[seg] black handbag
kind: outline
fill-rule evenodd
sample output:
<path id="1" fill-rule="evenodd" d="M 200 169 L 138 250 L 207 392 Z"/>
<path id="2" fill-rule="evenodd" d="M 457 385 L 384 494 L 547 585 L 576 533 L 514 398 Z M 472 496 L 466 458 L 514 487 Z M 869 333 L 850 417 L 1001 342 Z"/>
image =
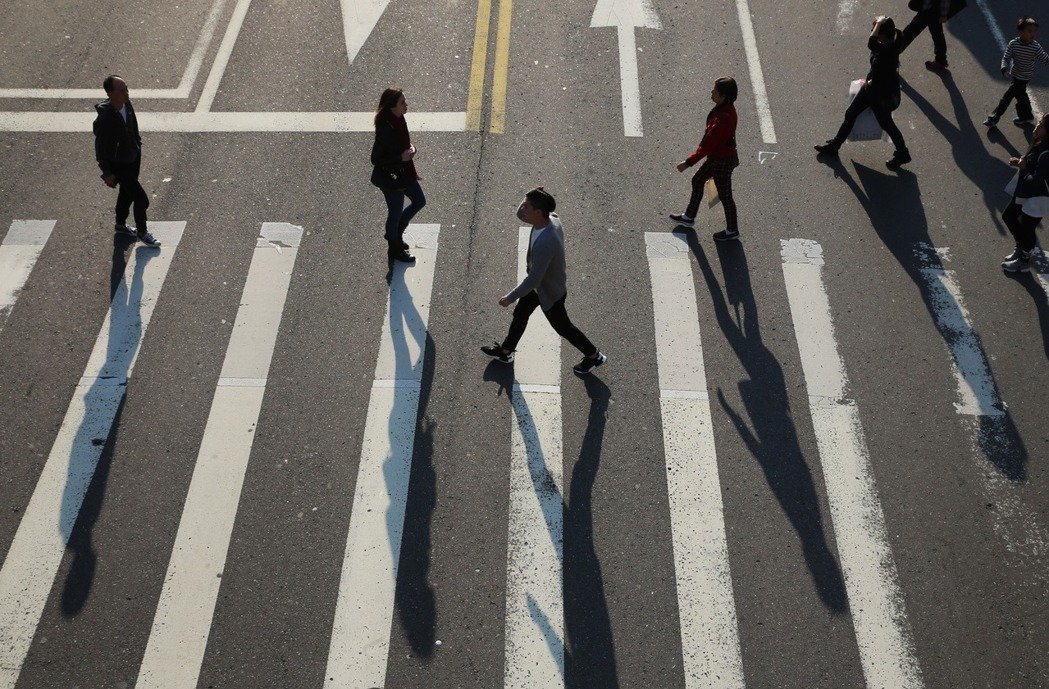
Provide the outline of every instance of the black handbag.
<path id="1" fill-rule="evenodd" d="M 381 189 L 400 188 L 406 187 L 410 183 L 407 167 L 402 165 L 394 168 L 375 166 L 374 165 L 370 180 L 373 185 Z"/>

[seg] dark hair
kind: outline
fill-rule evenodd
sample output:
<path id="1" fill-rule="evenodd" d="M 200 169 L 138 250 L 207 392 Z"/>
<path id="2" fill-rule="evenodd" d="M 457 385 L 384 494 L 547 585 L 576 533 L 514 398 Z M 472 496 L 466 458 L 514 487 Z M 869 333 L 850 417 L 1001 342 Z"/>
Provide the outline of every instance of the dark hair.
<path id="1" fill-rule="evenodd" d="M 724 98 L 726 103 L 734 103 L 738 95 L 738 85 L 732 77 L 719 77 L 714 84 L 714 89 Z"/>
<path id="2" fill-rule="evenodd" d="M 1040 119 L 1035 128 L 1042 127 L 1044 132 L 1042 140 L 1036 140 L 1032 139 L 1032 144 L 1027 156 L 1034 154 L 1039 154 L 1049 148 L 1049 132 L 1045 132 L 1049 127 L 1049 114 L 1045 114 Z"/>
<path id="3" fill-rule="evenodd" d="M 1028 26 L 1032 26 L 1038 28 L 1039 26 L 1037 22 L 1033 17 L 1027 16 L 1023 16 L 1018 19 L 1017 25 L 1017 31 L 1021 31 Z"/>
<path id="4" fill-rule="evenodd" d="M 540 186 L 528 192 L 524 195 L 534 207 L 548 215 L 554 211 L 556 207 L 556 200 Z"/>
<path id="5" fill-rule="evenodd" d="M 107 94 L 112 93 L 116 85 L 116 79 L 122 79 L 121 75 L 111 74 L 104 79 L 103 84 L 103 88 Z"/>
<path id="6" fill-rule="evenodd" d="M 388 87 L 383 92 L 376 107 L 374 122 L 376 128 L 384 121 L 388 120 L 391 116 L 392 109 L 396 106 L 403 94 L 403 90 L 397 87 Z"/>
<path id="7" fill-rule="evenodd" d="M 891 17 L 887 17 L 883 22 L 878 34 L 880 36 L 890 36 L 895 42 L 899 42 L 902 36 L 902 33 L 896 29 L 895 21 Z"/>

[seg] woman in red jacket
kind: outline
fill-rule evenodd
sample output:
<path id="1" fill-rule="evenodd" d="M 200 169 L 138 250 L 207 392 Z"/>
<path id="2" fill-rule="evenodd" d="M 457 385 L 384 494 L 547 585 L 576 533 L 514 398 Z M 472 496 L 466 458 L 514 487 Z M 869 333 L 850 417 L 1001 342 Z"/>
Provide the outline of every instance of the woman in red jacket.
<path id="1" fill-rule="evenodd" d="M 705 133 L 697 149 L 688 158 L 675 166 L 680 173 L 706 156 L 706 160 L 692 179 L 692 192 L 686 211 L 682 214 L 670 214 L 670 219 L 681 225 L 692 226 L 702 198 L 705 184 L 709 178 L 713 179 L 726 216 L 726 229 L 714 234 L 713 238 L 718 241 L 735 240 L 739 237 L 736 208 L 731 189 L 731 176 L 733 169 L 739 165 L 735 138 L 737 115 L 734 105 L 738 92 L 737 83 L 730 77 L 722 77 L 715 81 L 710 97 L 716 105 L 707 116 Z"/>

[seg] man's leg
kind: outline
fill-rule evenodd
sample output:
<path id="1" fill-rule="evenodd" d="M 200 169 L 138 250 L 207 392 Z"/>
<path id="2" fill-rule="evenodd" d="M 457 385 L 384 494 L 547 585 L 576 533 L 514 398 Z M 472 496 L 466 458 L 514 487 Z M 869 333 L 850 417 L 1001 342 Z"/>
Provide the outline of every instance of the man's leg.
<path id="1" fill-rule="evenodd" d="M 914 16 L 908 25 L 903 29 L 899 49 L 901 54 L 910 44 L 927 26 L 927 14 L 922 11 L 918 11 Z"/>
<path id="2" fill-rule="evenodd" d="M 933 43 L 934 49 L 934 59 L 943 64 L 947 64 L 946 51 L 946 44 L 943 25 L 938 14 L 939 9 L 929 9 L 926 20 Z"/>
<path id="3" fill-rule="evenodd" d="M 709 157 L 700 167 L 691 180 L 692 188 L 691 195 L 685 213 L 689 218 L 695 218 L 698 212 L 699 207 L 703 197 L 705 182 L 712 176 L 711 169 L 711 163 Z"/>
<path id="4" fill-rule="evenodd" d="M 585 356 L 593 358 L 599 351 L 589 340 L 570 320 L 565 308 L 565 297 L 563 297 L 544 313 L 553 328 L 559 335 L 567 340 Z"/>
<path id="5" fill-rule="evenodd" d="M 502 344 L 503 350 L 514 351 L 525 331 L 530 315 L 540 305 L 538 295 L 535 291 L 531 291 L 519 300 L 513 312 L 513 316 L 508 333 Z"/>

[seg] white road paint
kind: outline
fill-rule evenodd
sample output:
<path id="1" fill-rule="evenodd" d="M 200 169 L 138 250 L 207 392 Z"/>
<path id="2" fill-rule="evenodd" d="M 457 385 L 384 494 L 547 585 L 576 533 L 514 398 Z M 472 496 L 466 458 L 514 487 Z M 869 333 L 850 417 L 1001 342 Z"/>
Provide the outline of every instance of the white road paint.
<path id="1" fill-rule="evenodd" d="M 846 397 L 849 386 L 845 365 L 840 355 L 822 275 L 823 249 L 817 242 L 804 239 L 781 240 L 782 269 L 809 399 L 809 407 L 824 476 L 835 536 L 849 600 L 849 605 L 867 687 L 914 689 L 924 686 L 877 491 L 856 402 Z"/>
<path id="2" fill-rule="evenodd" d="M 688 245 L 682 236 L 663 233 L 644 234 L 652 287 L 663 433 L 682 644 L 686 689 L 703 687 L 742 688 L 744 683 L 738 626 L 729 563 L 720 484 L 705 373 L 699 319 Z"/>
<path id="3" fill-rule="evenodd" d="M 359 51 L 370 35 L 379 19 L 388 5 L 390 0 L 340 0 L 341 5 L 344 33 L 348 57 L 348 62 L 351 66 Z"/>
<path id="4" fill-rule="evenodd" d="M 590 24 L 591 28 L 604 27 L 617 27 L 624 135 L 630 137 L 642 137 L 643 133 L 640 97 L 637 50 L 634 32 L 636 28 L 662 29 L 662 24 L 649 0 L 598 0 Z"/>
<path id="5" fill-rule="evenodd" d="M 511 433 L 510 488 L 507 564 L 504 689 L 555 689 L 564 685 L 563 528 L 563 470 L 560 339 L 539 308 L 533 313 L 513 363 L 515 382 L 512 394 L 513 423 Z M 517 280 L 523 279 L 527 270 L 526 257 L 531 227 L 522 227 L 519 231 Z"/>
<path id="6" fill-rule="evenodd" d="M 140 89 L 131 84 L 130 90 L 134 100 L 151 99 L 185 99 L 189 97 L 209 46 L 226 0 L 215 0 L 188 61 L 179 85 L 175 88 Z M 101 99 L 104 93 L 101 86 L 94 88 L 0 88 L 0 98 L 37 99 Z"/>
<path id="7" fill-rule="evenodd" d="M 374 112 L 137 112 L 141 132 L 181 132 L 196 133 L 219 132 L 319 132 L 335 133 L 350 132 L 374 132 Z M 0 132 L 91 132 L 95 113 L 67 112 L 0 112 Z M 464 131 L 466 112 L 412 112 L 406 117 L 413 132 L 439 131 L 444 132 Z"/>
<path id="8" fill-rule="evenodd" d="M 742 31 L 745 53 L 747 58 L 750 77 L 755 96 L 757 111 L 761 133 L 765 144 L 776 144 L 777 142 L 767 93 L 749 7 L 747 0 L 736 0 L 738 15 Z"/>
<path id="9" fill-rule="evenodd" d="M 384 686 L 394 610 L 395 591 L 411 469 L 427 337 L 427 329 L 440 226 L 435 224 L 411 224 L 403 236 L 417 258 L 415 265 L 395 262 L 367 414 L 324 682 L 327 689 L 365 689 Z"/>
<path id="10" fill-rule="evenodd" d="M 956 272 L 943 267 L 950 259 L 949 250 L 919 243 L 914 250 L 925 285 L 930 309 L 951 358 L 951 369 L 956 382 L 955 411 L 964 418 L 972 436 L 975 453 L 982 458 L 980 473 L 987 498 L 993 505 L 993 526 L 1009 552 L 1042 561 L 1049 555 L 1049 535 L 1040 523 L 1036 512 L 1025 506 L 1014 484 L 1025 480 L 1020 473 L 1022 458 L 1005 402 L 1001 399 L 979 336 L 964 301 Z"/>
<path id="11" fill-rule="evenodd" d="M 78 384 L 0 571 L 0 688 L 12 689 L 17 681 L 85 497 L 119 409 L 162 286 L 185 227 L 183 222 L 152 222 L 149 228 L 164 245 L 158 250 L 139 245 L 131 255 L 82 376 Z"/>
<path id="12" fill-rule="evenodd" d="M 198 113 L 210 111 L 217 93 L 220 84 L 250 5 L 251 0 L 238 0 L 206 81 L 196 107 Z"/>
<path id="13" fill-rule="evenodd" d="M 855 12 L 858 0 L 839 0 L 836 22 L 839 34 L 843 34 L 848 30 L 850 22 Z"/>
<path id="14" fill-rule="evenodd" d="M 1004 53 L 1009 41 L 1002 31 L 989 7 L 987 0 L 974 0 L 980 10 L 1000 50 Z M 1034 95 L 1029 90 L 1028 93 L 1034 113 L 1036 121 L 1042 116 L 1042 111 Z"/>
<path id="15" fill-rule="evenodd" d="M 52 220 L 13 220 L 0 246 L 0 328 L 2 328 L 27 280 L 56 223 Z"/>
<path id="16" fill-rule="evenodd" d="M 265 385 L 303 228 L 282 223 L 264 223 L 253 255 L 196 462 L 152 627 L 136 684 L 137 689 L 195 689 L 204 656 L 240 496 L 265 391 Z"/>

